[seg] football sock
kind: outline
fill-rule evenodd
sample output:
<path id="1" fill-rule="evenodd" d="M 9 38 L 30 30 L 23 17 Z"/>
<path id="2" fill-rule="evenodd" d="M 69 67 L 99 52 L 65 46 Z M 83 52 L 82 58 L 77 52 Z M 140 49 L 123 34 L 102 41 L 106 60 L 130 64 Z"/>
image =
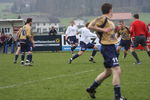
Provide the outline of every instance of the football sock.
<path id="1" fill-rule="evenodd" d="M 93 50 L 92 53 L 92 57 L 94 57 L 96 55 L 97 51 L 98 50 Z"/>
<path id="2" fill-rule="evenodd" d="M 26 63 L 29 63 L 30 61 L 30 55 L 27 55 L 27 58 Z"/>
<path id="3" fill-rule="evenodd" d="M 33 54 L 29 55 L 29 61 L 32 62 L 32 55 Z"/>
<path id="4" fill-rule="evenodd" d="M 73 56 L 72 59 L 73 60 L 79 57 L 79 55 L 77 54 Z"/>
<path id="5" fill-rule="evenodd" d="M 98 86 L 102 83 L 100 82 L 94 81 L 92 85 L 91 84 L 90 89 L 94 91 L 94 89 L 95 91 L 97 87 L 98 89 Z"/>
<path id="6" fill-rule="evenodd" d="M 24 61 L 25 57 L 25 55 L 23 53 L 21 56 L 21 61 Z"/>
<path id="7" fill-rule="evenodd" d="M 135 58 L 137 62 L 141 62 L 140 61 L 135 51 L 133 52 L 132 53 L 133 57 Z"/>
<path id="8" fill-rule="evenodd" d="M 120 85 L 116 85 L 115 84 L 114 89 L 115 100 L 119 100 L 119 99 L 121 96 L 121 90 Z"/>
<path id="9" fill-rule="evenodd" d="M 19 55 L 15 55 L 15 61 L 17 61 Z"/>

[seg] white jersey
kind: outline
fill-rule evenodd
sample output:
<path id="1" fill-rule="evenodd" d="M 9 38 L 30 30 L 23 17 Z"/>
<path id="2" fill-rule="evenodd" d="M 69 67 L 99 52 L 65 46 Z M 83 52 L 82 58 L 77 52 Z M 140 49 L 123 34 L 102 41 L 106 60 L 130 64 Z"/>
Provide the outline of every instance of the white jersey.
<path id="1" fill-rule="evenodd" d="M 81 33 L 80 41 L 81 41 L 87 44 L 90 43 L 91 39 L 89 38 L 93 37 L 97 37 L 97 35 L 92 33 L 88 28 L 84 27 L 80 29 L 79 30 L 80 35 Z"/>
<path id="2" fill-rule="evenodd" d="M 66 31 L 66 35 L 69 36 L 76 36 L 78 29 L 76 26 L 68 26 L 68 27 Z"/>

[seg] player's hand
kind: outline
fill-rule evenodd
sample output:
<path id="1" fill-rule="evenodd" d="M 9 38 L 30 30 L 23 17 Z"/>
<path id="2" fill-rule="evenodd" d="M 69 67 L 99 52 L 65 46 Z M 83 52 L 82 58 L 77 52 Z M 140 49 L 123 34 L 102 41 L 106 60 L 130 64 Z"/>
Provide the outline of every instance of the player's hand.
<path id="1" fill-rule="evenodd" d="M 105 28 L 101 31 L 105 32 L 109 32 L 112 31 L 112 28 Z"/>

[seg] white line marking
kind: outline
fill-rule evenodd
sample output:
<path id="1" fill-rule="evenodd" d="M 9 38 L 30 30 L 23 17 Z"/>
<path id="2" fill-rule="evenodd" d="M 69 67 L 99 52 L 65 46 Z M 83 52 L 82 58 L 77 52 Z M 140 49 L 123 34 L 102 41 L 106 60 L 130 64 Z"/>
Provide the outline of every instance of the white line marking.
<path id="1" fill-rule="evenodd" d="M 40 80 L 36 80 L 24 82 L 19 84 L 15 84 L 6 86 L 1 86 L 0 89 L 4 89 L 13 88 L 26 85 L 29 84 L 40 82 L 42 81 L 55 79 L 59 78 L 68 77 L 76 75 L 77 76 L 82 74 L 92 72 L 96 70 L 91 70 L 87 71 L 77 72 L 73 74 L 64 75 L 66 74 L 62 75 L 60 75 L 46 78 Z"/>

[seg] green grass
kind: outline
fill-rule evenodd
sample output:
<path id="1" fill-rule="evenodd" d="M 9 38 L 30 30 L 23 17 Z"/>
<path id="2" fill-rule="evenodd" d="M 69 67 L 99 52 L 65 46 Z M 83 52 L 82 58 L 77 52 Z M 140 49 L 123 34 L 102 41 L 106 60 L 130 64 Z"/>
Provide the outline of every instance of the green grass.
<path id="1" fill-rule="evenodd" d="M 14 55 L 10 54 L 6 55 L 4 54 L 0 54 L 0 100 L 91 100 L 85 90 L 93 81 L 98 74 L 103 71 L 104 67 L 103 66 L 103 59 L 99 52 L 95 58 L 97 62 L 96 64 L 89 63 L 88 58 L 92 52 L 87 52 L 82 56 L 74 61 L 70 66 L 67 62 L 71 55 L 69 52 L 65 52 L 53 53 L 47 52 L 43 53 L 35 52 L 33 58 L 34 57 L 34 67 L 26 67 L 22 66 L 18 63 L 17 65 L 13 64 L 13 59 Z M 142 61 L 142 65 L 133 65 L 134 59 L 130 54 L 126 60 L 122 59 L 122 54 L 120 57 L 120 62 L 122 69 L 122 79 L 121 77 L 122 85 L 122 91 L 123 95 L 127 97 L 130 100 L 149 100 L 150 98 L 150 62 L 145 52 L 138 51 L 138 54 Z M 111 82 L 112 77 L 111 77 L 103 83 L 97 90 L 97 95 L 96 93 L 97 99 L 94 100 L 113 100 L 113 88 Z"/>

